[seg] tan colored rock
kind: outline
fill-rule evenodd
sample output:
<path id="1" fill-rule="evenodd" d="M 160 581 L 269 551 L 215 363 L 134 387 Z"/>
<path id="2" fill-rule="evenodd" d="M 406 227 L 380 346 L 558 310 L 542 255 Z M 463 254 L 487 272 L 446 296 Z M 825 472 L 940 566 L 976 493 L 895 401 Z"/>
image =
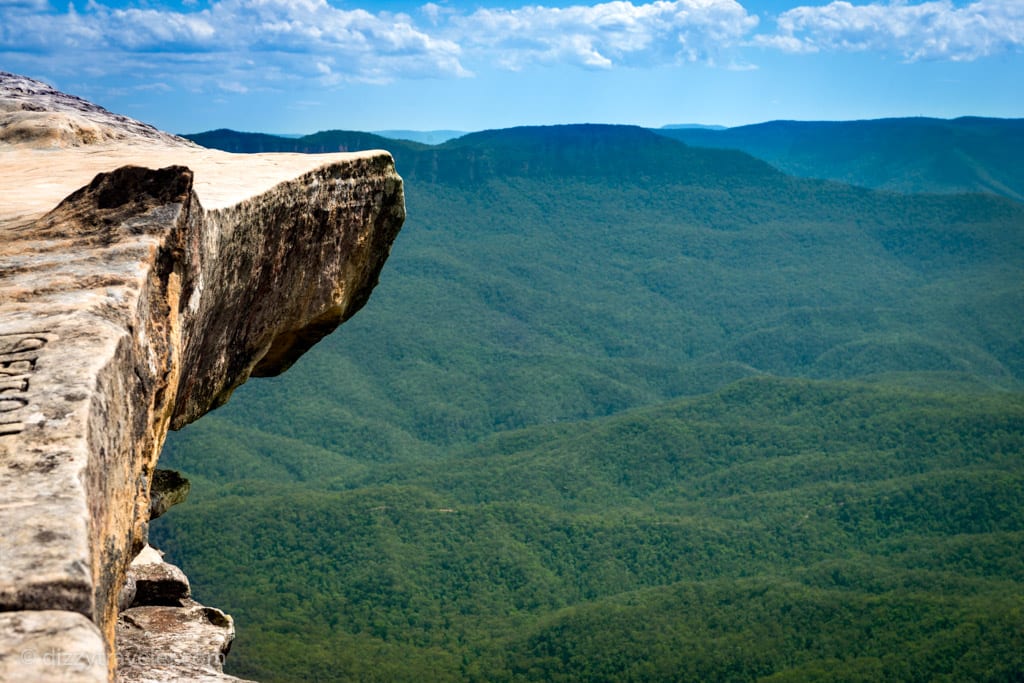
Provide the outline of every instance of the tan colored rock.
<path id="1" fill-rule="evenodd" d="M 129 606 L 181 606 L 191 597 L 191 588 L 187 576 L 175 565 L 166 562 L 158 551 L 147 545 L 132 561 L 127 571 L 127 584 L 135 586 L 135 595 Z"/>
<path id="2" fill-rule="evenodd" d="M 80 118 L 101 129 L 51 149 L 47 136 L 0 135 L 0 611 L 62 610 L 90 617 L 103 634 L 112 678 L 117 605 L 128 564 L 146 541 L 150 483 L 167 430 L 184 425 L 224 402 L 247 377 L 277 374 L 366 302 L 404 218 L 403 187 L 387 152 L 323 155 L 228 155 L 205 150 L 78 101 L 73 103 L 0 72 L 0 112 L 16 112 L 19 131 L 34 117 L 45 128 L 63 119 L 74 132 Z M 0 660 L 16 644 L 0 629 Z"/>
<path id="3" fill-rule="evenodd" d="M 182 607 L 154 606 L 135 607 L 122 613 L 117 627 L 118 683 L 179 683 L 183 681 L 206 683 L 246 683 L 241 679 L 223 674 L 223 663 L 235 634 L 233 620 L 221 611 L 189 600 Z"/>
<path id="4" fill-rule="evenodd" d="M 159 551 L 147 545 L 132 562 L 127 573 L 128 584 L 137 586 L 133 604 L 120 612 L 116 633 L 118 663 L 117 680 L 122 683 L 147 683 L 193 681 L 228 683 L 241 680 L 223 673 L 223 663 L 235 634 L 233 620 L 219 610 L 203 606 L 191 599 L 188 579 L 179 568 L 165 561 Z"/>
<path id="5" fill-rule="evenodd" d="M 0 657 L 0 681 L 7 683 L 92 683 L 107 679 L 107 658 L 104 642 L 99 630 L 88 618 L 75 612 L 59 611 L 18 611 L 0 613 L 0 632 L 3 636 L 5 646 Z"/>
<path id="6" fill-rule="evenodd" d="M 195 146 L 186 140 L 127 117 L 112 113 L 88 101 L 56 90 L 47 84 L 14 74 L 0 71 L 0 143 L 26 144 L 36 148 L 81 146 L 113 141 L 131 141 L 148 140 L 176 146 Z"/>

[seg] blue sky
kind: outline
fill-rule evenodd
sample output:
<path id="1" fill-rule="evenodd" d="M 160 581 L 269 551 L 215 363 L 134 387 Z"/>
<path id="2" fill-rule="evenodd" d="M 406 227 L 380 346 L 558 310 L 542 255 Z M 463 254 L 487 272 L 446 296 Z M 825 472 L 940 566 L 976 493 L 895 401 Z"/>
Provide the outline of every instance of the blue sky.
<path id="1" fill-rule="evenodd" d="M 668 0 L 623 2 L 487 1 L 477 3 L 329 0 L 0 0 L 0 69 L 31 76 L 173 132 L 195 132 L 221 127 L 277 133 L 302 133 L 325 129 L 481 129 L 522 125 L 582 122 L 626 123 L 650 126 L 693 122 L 732 126 L 775 119 L 836 120 L 918 115 L 1024 117 L 1024 0 L 846 0 Z"/>

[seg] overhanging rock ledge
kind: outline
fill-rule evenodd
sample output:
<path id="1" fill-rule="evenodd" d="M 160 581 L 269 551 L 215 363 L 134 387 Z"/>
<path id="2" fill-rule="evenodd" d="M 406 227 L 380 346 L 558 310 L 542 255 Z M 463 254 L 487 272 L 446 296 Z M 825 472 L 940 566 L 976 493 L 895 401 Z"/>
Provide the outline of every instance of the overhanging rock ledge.
<path id="1" fill-rule="evenodd" d="M 118 597 L 130 562 L 145 544 L 149 514 L 149 488 L 167 430 L 183 426 L 224 402 L 247 377 L 278 373 L 366 303 L 405 216 L 402 183 L 387 152 L 322 155 L 230 155 L 204 149 L 57 92 L 40 83 L 0 72 L 0 577 L 0 681 L 116 681 Z"/>

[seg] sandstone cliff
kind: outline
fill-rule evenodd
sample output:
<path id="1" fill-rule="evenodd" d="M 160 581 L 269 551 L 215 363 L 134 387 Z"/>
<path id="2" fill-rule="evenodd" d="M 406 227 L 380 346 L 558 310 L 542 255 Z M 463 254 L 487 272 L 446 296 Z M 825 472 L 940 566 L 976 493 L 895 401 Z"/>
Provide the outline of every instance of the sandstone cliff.
<path id="1" fill-rule="evenodd" d="M 132 604 L 124 595 L 130 564 L 145 544 L 150 511 L 150 487 L 165 434 L 223 403 L 247 377 L 276 374 L 366 303 L 405 215 L 402 183 L 387 152 L 321 155 L 233 155 L 211 151 L 57 92 L 40 83 L 0 72 L 0 492 L 0 681 L 114 680 L 118 675 L 115 636 L 121 630 L 123 659 L 142 666 L 122 666 L 122 680 L 160 680 L 161 673 L 148 673 L 140 643 L 161 623 L 166 631 L 187 620 L 210 623 L 209 645 L 216 654 L 230 642 L 230 619 L 190 601 L 186 591 L 171 605 L 147 605 L 118 613 Z M 187 674 L 193 681 L 219 675 L 219 663 L 201 654 Z"/>

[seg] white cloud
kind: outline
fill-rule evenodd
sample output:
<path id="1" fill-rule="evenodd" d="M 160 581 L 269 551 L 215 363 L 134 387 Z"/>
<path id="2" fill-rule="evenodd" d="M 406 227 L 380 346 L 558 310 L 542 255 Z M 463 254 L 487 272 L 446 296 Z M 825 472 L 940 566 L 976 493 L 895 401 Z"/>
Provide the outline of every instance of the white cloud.
<path id="1" fill-rule="evenodd" d="M 538 5 L 513 9 L 480 9 L 470 12 L 428 2 L 412 17 L 406 14 L 337 8 L 324 0 L 214 0 L 207 8 L 159 9 L 147 3 L 135 8 L 117 9 L 92 0 L 78 13 L 71 4 L 65 13 L 50 12 L 45 0 L 0 0 L 0 7 L 18 5 L 0 21 L 0 53 L 38 60 L 32 68 L 69 73 L 83 62 L 100 71 L 145 80 L 175 81 L 192 89 L 224 89 L 225 82 L 253 89 L 274 81 L 304 79 L 327 86 L 346 81 L 381 82 L 407 77 L 461 77 L 489 67 L 519 69 L 534 64 L 572 64 L 591 69 L 606 69 L 621 65 L 649 65 L 688 62 L 714 63 L 716 54 L 739 44 L 758 24 L 737 0 L 658 0 L 644 4 L 620 1 L 557 8 Z"/>
<path id="2" fill-rule="evenodd" d="M 213 0 L 203 8 L 188 0 L 175 11 L 144 0 L 134 7 L 118 8 L 88 0 L 84 10 L 56 11 L 47 0 L 0 0 L 0 54 L 7 67 L 68 76 L 84 72 L 134 83 L 161 82 L 194 90 L 247 91 L 304 81 L 322 88 L 349 82 L 386 82 L 400 78 L 469 76 L 489 68 L 522 69 L 537 65 L 570 64 L 593 70 L 695 63 L 734 69 L 756 68 L 744 53 L 752 44 L 792 53 L 828 51 L 886 51 L 911 59 L 969 60 L 1024 46 L 1024 0 L 949 0 L 895 0 L 856 5 L 843 1 L 795 8 L 779 15 L 776 27 L 763 27 L 739 0 L 654 0 L 637 4 L 624 0 L 555 7 L 541 5 L 463 10 L 446 3 L 427 2 L 412 14 L 337 8 L 326 0 Z"/>
<path id="3" fill-rule="evenodd" d="M 957 8 L 950 0 L 941 0 L 913 3 L 897 0 L 885 4 L 877 3 L 854 5 L 846 1 L 838 0 L 823 6 L 801 6 L 782 13 L 778 18 L 778 34 L 755 37 L 755 43 L 793 53 L 827 51 L 873 51 L 899 54 L 909 61 L 926 60 L 968 61 L 995 54 L 1018 50 L 1024 47 L 1024 0 L 978 0 Z"/>
<path id="4" fill-rule="evenodd" d="M 265 80 L 324 77 L 318 64 L 330 64 L 336 81 L 381 81 L 410 76 L 462 76 L 468 73 L 461 63 L 458 44 L 418 29 L 407 15 L 338 9 L 321 0 L 218 0 L 203 10 L 117 9 L 90 0 L 85 10 L 77 13 L 72 5 L 62 14 L 22 11 L 5 12 L 0 28 L 0 54 L 32 56 L 53 71 L 71 71 L 84 61 L 107 73 L 119 73 L 145 79 L 157 74 L 162 78 L 189 82 L 189 88 L 203 87 L 240 92 L 241 87 L 251 90 Z M 16 0 L 24 5 L 38 0 Z"/>
<path id="5" fill-rule="evenodd" d="M 421 6 L 419 12 L 426 17 L 431 24 L 436 26 L 442 21 L 444 17 L 452 15 L 458 12 L 450 7 L 444 7 L 432 2 L 428 2 Z"/>
<path id="6" fill-rule="evenodd" d="M 244 94 L 248 92 L 248 88 L 244 84 L 233 81 L 218 81 L 218 85 L 221 90 L 237 94 Z"/>
<path id="7" fill-rule="evenodd" d="M 678 62 L 711 61 L 716 53 L 739 43 L 759 22 L 735 0 L 661 0 L 639 5 L 624 1 L 564 7 L 529 6 L 516 9 L 480 9 L 468 15 L 449 18 L 449 32 L 473 57 L 513 69 L 536 63 L 571 63 L 590 68 L 609 68 L 615 65 L 653 65 Z"/>
<path id="8" fill-rule="evenodd" d="M 88 16 L 92 18 L 102 17 L 100 30 L 93 22 L 92 32 L 110 46 L 128 51 L 156 49 L 168 49 L 207 48 L 218 33 L 207 17 L 148 9 L 108 10 L 101 6 L 97 6 Z"/>

